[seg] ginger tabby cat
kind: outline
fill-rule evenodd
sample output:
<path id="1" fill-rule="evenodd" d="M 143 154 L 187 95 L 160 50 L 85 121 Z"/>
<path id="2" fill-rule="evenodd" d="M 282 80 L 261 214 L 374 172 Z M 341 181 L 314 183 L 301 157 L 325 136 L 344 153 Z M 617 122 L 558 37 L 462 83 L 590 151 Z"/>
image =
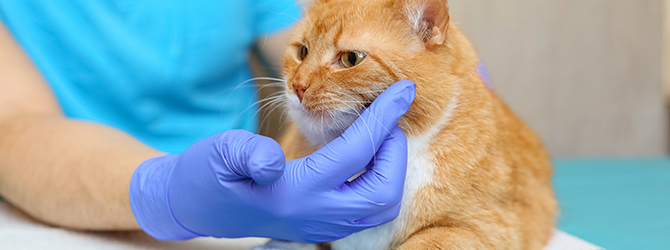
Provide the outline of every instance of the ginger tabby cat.
<path id="1" fill-rule="evenodd" d="M 306 156 L 341 134 L 357 118 L 356 114 L 368 105 L 386 88 L 397 81 L 407 79 L 417 83 L 417 95 L 408 113 L 400 119 L 399 125 L 408 136 L 408 167 L 401 212 L 397 219 L 387 224 L 360 232 L 338 241 L 319 245 L 293 244 L 294 249 L 374 250 L 379 249 L 542 249 L 551 236 L 557 210 L 551 183 L 552 170 L 549 158 L 538 137 L 486 86 L 476 70 L 480 61 L 471 44 L 450 19 L 446 0 L 318 0 L 307 7 L 304 19 L 296 28 L 292 44 L 284 57 L 284 71 L 287 81 L 287 99 L 289 112 L 293 121 L 281 144 L 289 160 Z"/>

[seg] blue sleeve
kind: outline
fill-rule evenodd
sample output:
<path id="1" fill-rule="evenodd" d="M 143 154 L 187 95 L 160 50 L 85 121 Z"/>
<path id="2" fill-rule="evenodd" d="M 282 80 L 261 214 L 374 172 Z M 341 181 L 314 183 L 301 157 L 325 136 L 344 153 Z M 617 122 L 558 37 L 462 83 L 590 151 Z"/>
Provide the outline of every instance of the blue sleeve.
<path id="1" fill-rule="evenodd" d="M 302 6 L 296 5 L 296 0 L 256 0 L 254 32 L 256 37 L 260 37 L 281 31 L 293 25 L 298 22 L 301 16 Z"/>

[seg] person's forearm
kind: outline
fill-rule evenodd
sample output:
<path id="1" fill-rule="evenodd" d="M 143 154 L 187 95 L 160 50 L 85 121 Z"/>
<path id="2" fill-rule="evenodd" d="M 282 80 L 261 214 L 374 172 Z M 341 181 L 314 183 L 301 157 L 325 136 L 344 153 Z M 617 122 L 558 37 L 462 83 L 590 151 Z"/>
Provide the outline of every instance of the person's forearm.
<path id="1" fill-rule="evenodd" d="M 107 230 L 139 229 L 132 212 L 128 197 L 128 186 L 134 169 L 145 159 L 163 154 L 141 143 L 127 134 L 106 126 L 68 119 L 61 116 L 26 114 L 7 117 L 0 120 L 0 196 L 40 221 L 56 225 L 80 229 Z"/>
<path id="2" fill-rule="evenodd" d="M 161 154 L 120 131 L 105 126 L 67 119 L 63 115 L 53 94 L 29 59 L 20 48 L 4 25 L 0 23 L 0 196 L 38 220 L 56 225 L 82 229 L 110 230 L 117 229 L 138 229 L 129 203 L 128 187 L 133 171 L 144 159 Z"/>

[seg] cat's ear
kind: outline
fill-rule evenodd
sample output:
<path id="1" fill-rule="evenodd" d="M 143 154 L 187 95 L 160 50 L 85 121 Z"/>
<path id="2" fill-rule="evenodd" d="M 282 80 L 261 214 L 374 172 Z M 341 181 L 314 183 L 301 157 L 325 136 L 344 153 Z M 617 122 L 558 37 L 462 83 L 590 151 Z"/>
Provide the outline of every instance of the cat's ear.
<path id="1" fill-rule="evenodd" d="M 393 4 L 398 17 L 402 18 L 410 24 L 415 35 L 419 36 L 426 44 L 427 47 L 443 44 L 446 38 L 448 26 L 450 21 L 449 10 L 447 0 L 398 0 Z"/>

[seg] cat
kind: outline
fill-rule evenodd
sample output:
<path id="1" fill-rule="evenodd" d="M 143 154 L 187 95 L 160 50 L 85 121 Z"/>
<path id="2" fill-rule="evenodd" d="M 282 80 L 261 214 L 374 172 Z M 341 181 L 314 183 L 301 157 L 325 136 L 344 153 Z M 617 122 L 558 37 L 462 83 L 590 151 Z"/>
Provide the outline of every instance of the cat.
<path id="1" fill-rule="evenodd" d="M 401 211 L 398 218 L 391 222 L 330 243 L 314 245 L 274 241 L 255 249 L 332 249 L 336 250 L 419 249 L 542 249 L 552 234 L 557 210 L 551 183 L 552 168 L 549 157 L 537 135 L 518 118 L 486 85 L 477 71 L 480 62 L 471 44 L 450 19 L 447 0 L 317 0 L 306 7 L 304 19 L 296 26 L 291 46 L 285 54 L 284 63 L 288 109 L 292 121 L 281 143 L 288 160 L 305 157 L 338 136 L 357 118 L 356 114 L 366 107 L 386 88 L 399 80 L 407 79 L 416 82 L 416 97 L 409 111 L 397 122 L 408 138 L 408 167 Z"/>

